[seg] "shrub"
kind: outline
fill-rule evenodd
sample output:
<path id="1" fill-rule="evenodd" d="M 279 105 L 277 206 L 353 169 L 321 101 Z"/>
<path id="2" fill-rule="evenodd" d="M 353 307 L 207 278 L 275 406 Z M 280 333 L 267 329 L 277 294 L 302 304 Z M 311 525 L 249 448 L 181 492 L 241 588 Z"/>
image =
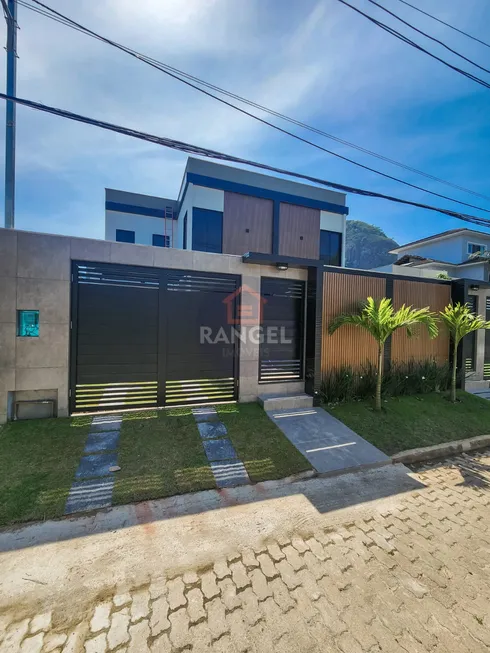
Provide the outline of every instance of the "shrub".
<path id="1" fill-rule="evenodd" d="M 404 363 L 393 363 L 383 376 L 382 393 L 386 396 L 395 396 L 421 394 L 446 390 L 450 387 L 451 377 L 451 370 L 448 364 L 441 365 L 432 360 L 419 361 L 411 360 Z M 356 399 L 358 400 L 372 398 L 375 394 L 377 374 L 376 366 L 367 362 L 361 369 L 356 369 L 346 366 L 328 372 L 323 378 L 320 393 L 322 401 L 329 403 L 338 403 Z"/>

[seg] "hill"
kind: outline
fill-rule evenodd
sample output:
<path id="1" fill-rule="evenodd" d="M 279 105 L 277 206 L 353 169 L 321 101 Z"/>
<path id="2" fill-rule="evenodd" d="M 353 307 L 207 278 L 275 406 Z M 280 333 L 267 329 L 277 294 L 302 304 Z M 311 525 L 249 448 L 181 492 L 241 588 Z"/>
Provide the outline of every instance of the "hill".
<path id="1" fill-rule="evenodd" d="M 392 263 L 397 257 L 388 253 L 392 249 L 399 245 L 394 240 L 386 236 L 383 230 L 380 228 L 362 221 L 352 220 L 347 220 L 346 233 L 346 267 L 368 269 L 385 265 Z"/>

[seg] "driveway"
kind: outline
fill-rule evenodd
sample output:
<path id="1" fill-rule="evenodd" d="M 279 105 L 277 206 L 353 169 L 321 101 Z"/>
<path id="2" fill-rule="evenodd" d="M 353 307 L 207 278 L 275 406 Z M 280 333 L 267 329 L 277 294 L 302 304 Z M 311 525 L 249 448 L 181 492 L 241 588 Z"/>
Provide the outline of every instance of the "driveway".
<path id="1" fill-rule="evenodd" d="M 490 648 L 490 450 L 408 470 L 398 465 L 336 478 L 316 479 L 292 485 L 270 484 L 202 494 L 200 507 L 186 499 L 139 504 L 124 514 L 121 507 L 93 517 L 29 527 L 0 534 L 0 594 L 1 600 L 0 632 L 6 632 L 0 651 L 125 651 L 141 653 L 148 651 L 297 652 L 482 653 Z"/>

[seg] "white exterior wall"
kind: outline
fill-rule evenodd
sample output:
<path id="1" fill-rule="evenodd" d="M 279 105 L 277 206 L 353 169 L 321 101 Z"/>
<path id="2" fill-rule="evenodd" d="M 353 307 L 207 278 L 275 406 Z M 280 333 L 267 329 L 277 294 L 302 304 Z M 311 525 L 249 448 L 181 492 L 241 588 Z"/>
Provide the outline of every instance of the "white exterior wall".
<path id="1" fill-rule="evenodd" d="M 413 254 L 446 262 L 458 264 L 467 259 L 466 248 L 466 244 L 469 239 L 465 236 L 455 236 L 450 238 L 446 238 L 439 241 L 429 242 L 411 246 L 398 254 L 399 258 L 407 254 Z"/>
<path id="2" fill-rule="evenodd" d="M 183 200 L 178 219 L 176 246 L 183 249 L 183 229 L 184 217 L 187 211 L 187 249 L 193 249 L 192 238 L 193 207 L 210 210 L 224 212 L 224 191 L 200 186 L 189 183 Z"/>
<path id="3" fill-rule="evenodd" d="M 320 215 L 320 229 L 329 231 L 338 232 L 342 234 L 341 266 L 344 267 L 345 265 L 346 237 L 346 216 L 344 215 L 329 212 L 321 210 Z"/>
<path id="4" fill-rule="evenodd" d="M 172 240 L 172 228 L 175 236 L 177 229 L 176 221 L 168 219 L 133 214 L 107 210 L 105 224 L 105 240 L 116 241 L 116 230 L 121 229 L 135 232 L 135 244 L 152 245 L 152 238 L 153 234 L 157 234 L 170 236 L 170 245 L 173 246 Z"/>

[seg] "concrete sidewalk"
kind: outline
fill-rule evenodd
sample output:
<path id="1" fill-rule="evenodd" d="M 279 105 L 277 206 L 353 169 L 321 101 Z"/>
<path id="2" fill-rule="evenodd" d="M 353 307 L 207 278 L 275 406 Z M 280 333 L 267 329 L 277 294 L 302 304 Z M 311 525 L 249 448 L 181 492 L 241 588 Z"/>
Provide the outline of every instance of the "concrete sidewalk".
<path id="1" fill-rule="evenodd" d="M 319 474 L 326 475 L 342 473 L 390 464 L 392 459 L 362 438 L 337 419 L 321 408 L 307 408 L 302 409 L 267 411 L 268 416 L 272 419 L 290 441 L 306 458 Z"/>

